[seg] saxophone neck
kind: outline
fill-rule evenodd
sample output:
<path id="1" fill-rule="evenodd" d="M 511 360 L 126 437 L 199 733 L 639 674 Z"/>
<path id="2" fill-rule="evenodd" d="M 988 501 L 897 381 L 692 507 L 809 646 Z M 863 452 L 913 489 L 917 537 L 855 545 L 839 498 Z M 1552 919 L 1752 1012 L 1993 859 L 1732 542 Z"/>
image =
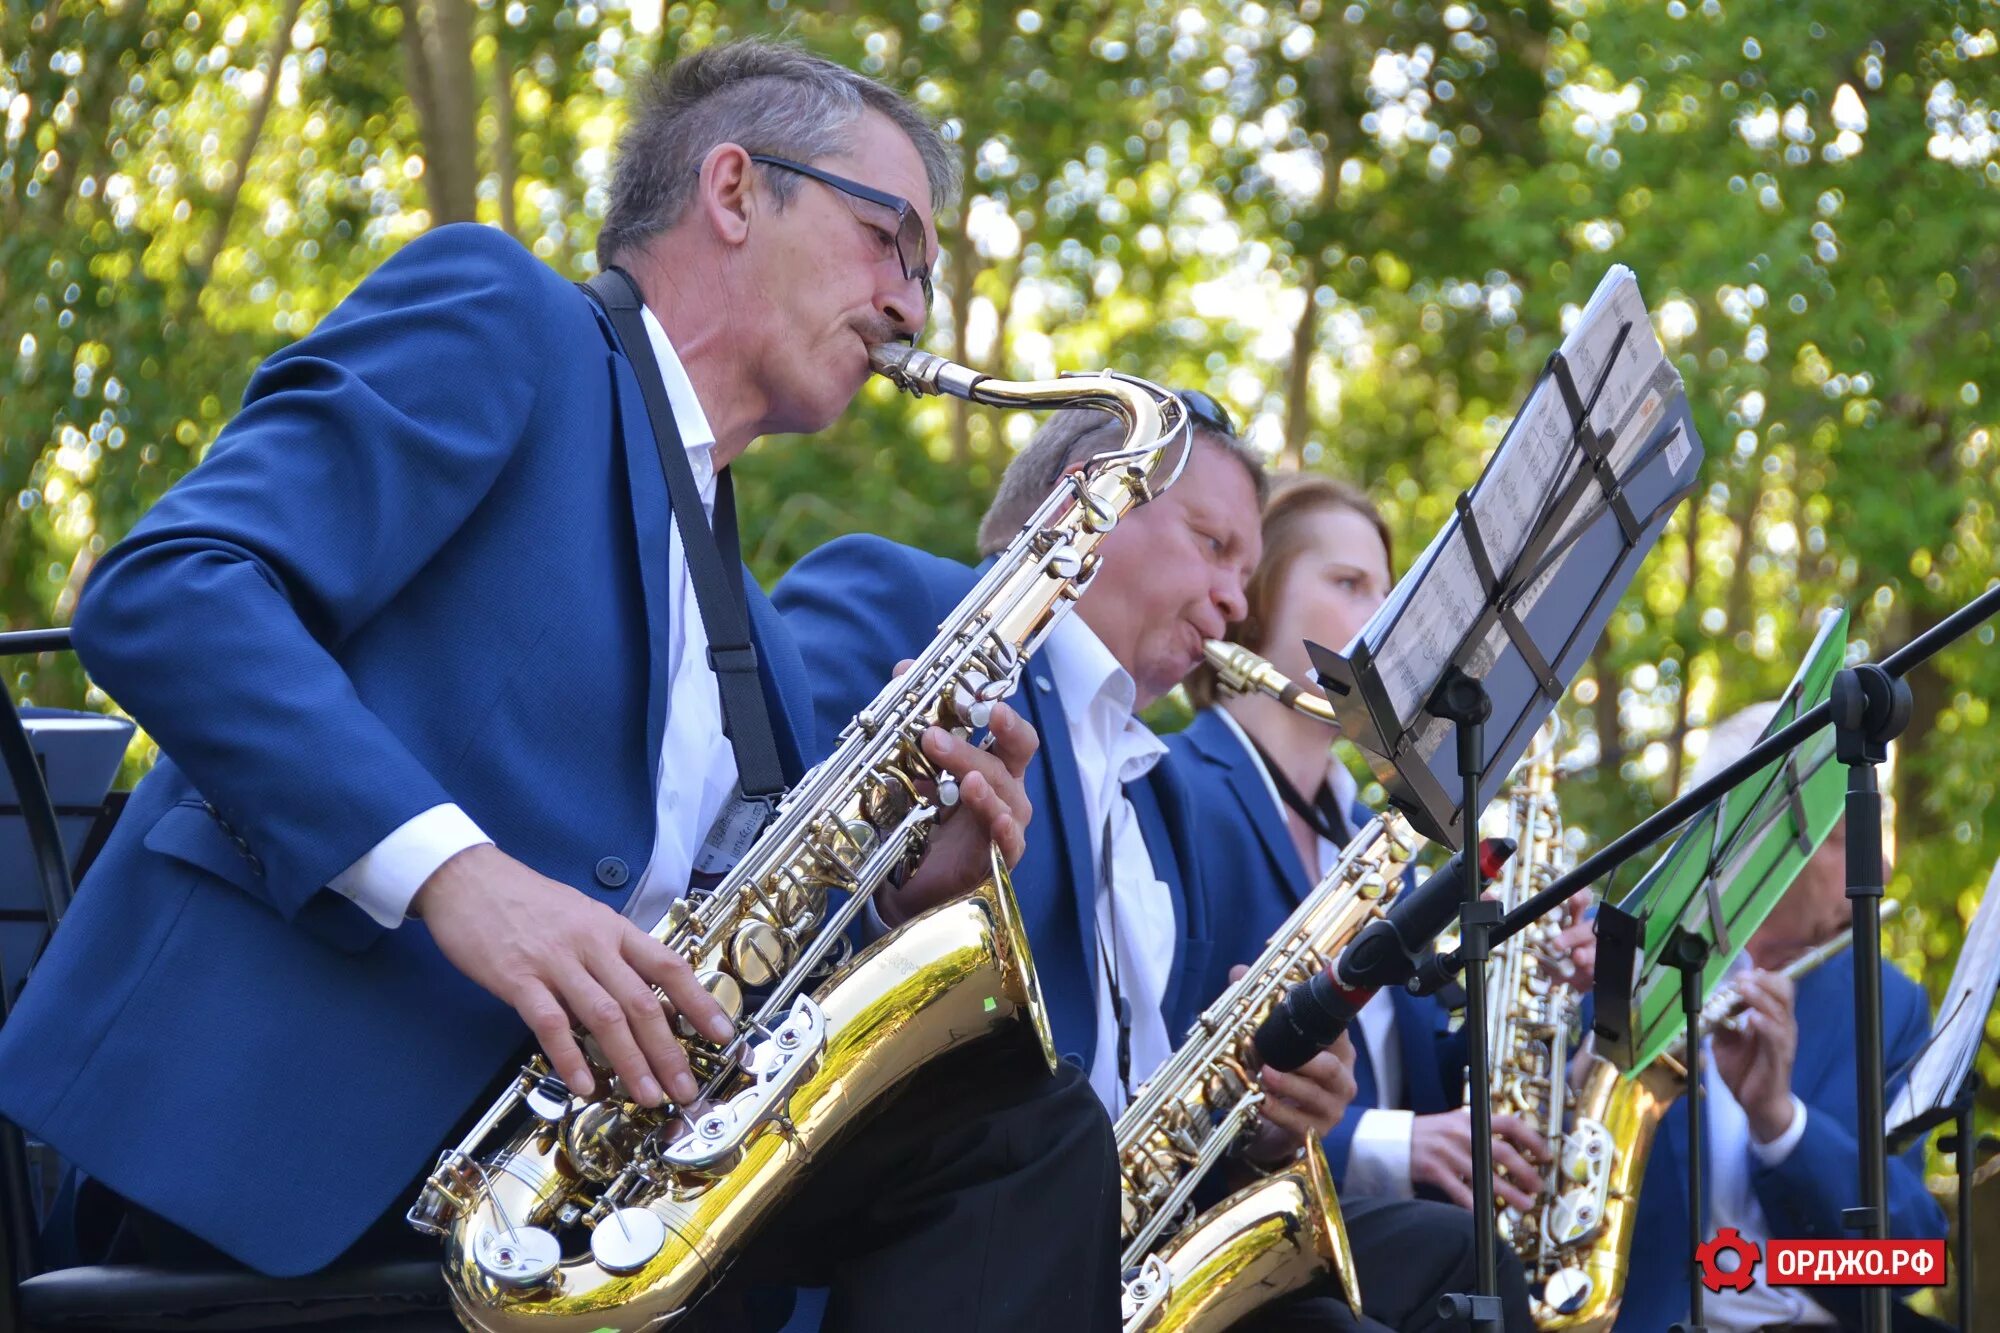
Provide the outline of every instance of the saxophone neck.
<path id="1" fill-rule="evenodd" d="M 1211 639 L 1204 643 L 1204 658 L 1215 671 L 1219 688 L 1226 694 L 1237 696 L 1264 694 L 1303 715 L 1326 724 L 1338 733 L 1340 724 L 1331 704 L 1322 696 L 1303 687 L 1278 670 L 1267 660 L 1240 644 Z"/>

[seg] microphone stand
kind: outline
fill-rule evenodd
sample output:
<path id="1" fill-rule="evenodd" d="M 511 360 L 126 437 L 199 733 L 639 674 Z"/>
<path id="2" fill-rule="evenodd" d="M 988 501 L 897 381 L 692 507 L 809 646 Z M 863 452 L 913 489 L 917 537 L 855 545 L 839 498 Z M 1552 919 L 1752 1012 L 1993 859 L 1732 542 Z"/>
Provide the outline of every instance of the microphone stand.
<path id="1" fill-rule="evenodd" d="M 1673 1325 L 1670 1333 L 1709 1333 L 1705 1321 L 1705 1293 L 1698 1256 L 1708 1224 L 1704 1180 L 1704 1165 L 1707 1148 L 1705 1122 L 1704 1053 L 1701 1046 L 1702 978 L 1711 951 L 1707 939 L 1697 933 L 1678 928 L 1669 941 L 1667 962 L 1679 972 L 1682 1009 L 1686 1026 L 1686 1071 L 1688 1114 L 1688 1197 L 1690 1238 L 1686 1269 L 1689 1292 L 1689 1320 Z"/>
<path id="2" fill-rule="evenodd" d="M 1460 952 L 1466 965 L 1466 1015 L 1471 1133 L 1473 1213 L 1477 1267 L 1475 1292 L 1441 1296 L 1437 1310 L 1441 1318 L 1466 1322 L 1474 1330 L 1499 1333 L 1504 1321 L 1498 1292 L 1497 1209 L 1494 1195 L 1486 972 L 1490 932 L 1500 919 L 1499 904 L 1484 897 L 1476 826 L 1483 806 L 1479 791 L 1484 723 L 1491 714 L 1491 701 L 1482 683 L 1454 665 L 1444 674 L 1430 704 L 1431 713 L 1454 723 L 1459 774 L 1463 783 L 1463 891 Z"/>
<path id="3" fill-rule="evenodd" d="M 1855 959 L 1854 986 L 1857 1044 L 1856 1071 L 1862 1205 L 1843 1212 L 1846 1227 L 1874 1240 L 1888 1236 L 1886 1144 L 1882 1127 L 1886 1121 L 1880 954 L 1882 879 L 1882 804 L 1875 767 L 1887 758 L 1887 744 L 1907 727 L 1912 701 L 1907 683 L 1878 665 L 1865 664 L 1836 675 L 1829 701 L 1835 726 L 1836 757 L 1850 768 L 1846 806 L 1846 866 Z M 1863 1326 L 1867 1333 L 1890 1333 L 1890 1291 L 1877 1284 L 1862 1292 Z"/>

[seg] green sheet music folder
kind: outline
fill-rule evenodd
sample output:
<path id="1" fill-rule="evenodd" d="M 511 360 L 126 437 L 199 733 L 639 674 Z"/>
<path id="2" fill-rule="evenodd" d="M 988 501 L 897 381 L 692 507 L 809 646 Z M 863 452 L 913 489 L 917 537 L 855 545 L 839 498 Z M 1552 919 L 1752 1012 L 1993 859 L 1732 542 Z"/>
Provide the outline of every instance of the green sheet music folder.
<path id="1" fill-rule="evenodd" d="M 1844 813 L 1846 777 L 1834 756 L 1834 731 L 1829 724 L 1699 814 L 1618 907 L 1640 920 L 1639 961 L 1635 974 L 1629 1043 L 1612 1042 L 1602 1053 L 1633 1075 L 1669 1047 L 1683 1031 L 1679 972 L 1665 960 L 1668 942 L 1679 925 L 1706 938 L 1710 946 L 1701 992 L 1710 994 L 1755 931 Z M 1824 614 L 1815 640 L 1763 734 L 1769 736 L 1829 697 L 1833 678 L 1844 665 L 1848 617 L 1844 610 Z"/>

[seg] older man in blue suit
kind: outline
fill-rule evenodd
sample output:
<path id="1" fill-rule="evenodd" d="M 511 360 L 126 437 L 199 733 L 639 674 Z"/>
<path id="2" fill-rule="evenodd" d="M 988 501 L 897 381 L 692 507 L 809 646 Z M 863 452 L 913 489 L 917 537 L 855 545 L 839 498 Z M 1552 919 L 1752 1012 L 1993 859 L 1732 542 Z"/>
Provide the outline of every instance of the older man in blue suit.
<path id="1" fill-rule="evenodd" d="M 730 517 L 726 467 L 757 435 L 822 429 L 868 377 L 870 345 L 919 331 L 928 305 L 933 206 L 956 189 L 954 153 L 910 105 L 880 85 L 789 47 L 741 42 L 682 60 L 640 104 L 622 148 L 598 254 L 630 272 L 649 358 L 618 336 L 604 309 L 495 230 L 448 227 L 404 247 L 304 340 L 267 361 L 209 456 L 104 559 L 82 598 L 74 633 L 85 666 L 159 741 L 164 758 L 141 785 L 0 1039 L 0 1109 L 128 1202 L 156 1239 L 214 1249 L 272 1275 L 318 1270 L 403 1211 L 429 1161 L 533 1034 L 568 1085 L 585 1093 L 612 1072 L 639 1102 L 694 1098 L 672 1016 L 724 1036 L 729 1024 L 680 959 L 646 932 L 703 863 L 706 835 L 737 812 L 743 724 L 762 706 L 787 780 L 815 757 L 811 703 L 792 641 L 745 571 L 700 584 L 688 548 L 716 539 L 673 520 L 668 488 Z M 835 1160 L 894 1158 L 867 1190 L 806 1206 L 821 1240 L 770 1262 L 816 1258 L 846 1327 L 1104 1327 L 1115 1321 L 1115 1193 L 1102 1117 L 1082 1082 L 991 1063 L 874 1125 Z M 1018 775 L 1034 739 L 1017 726 L 987 755 L 937 732 L 925 744 L 960 779 L 970 817 L 949 820 L 909 889 L 939 899 L 973 880 L 989 836 L 1017 857 L 1027 810 Z M 745 615 L 756 652 L 710 652 L 711 632 Z M 571 1027 L 594 1036 L 605 1064 L 586 1063 Z M 1004 1243 L 1013 1253 L 989 1278 L 986 1254 Z M 1000 1147 L 966 1147 L 984 1126 Z"/>
<path id="2" fill-rule="evenodd" d="M 1235 439 L 1225 414 L 1203 395 L 1183 394 L 1201 425 L 1185 475 L 1164 495 L 1127 516 L 1100 547 L 1101 566 L 1073 614 L 1026 665 L 1016 704 L 1043 742 L 1025 777 L 1037 830 L 1013 875 L 1060 1052 L 1082 1068 L 1115 1115 L 1240 964 L 1262 951 L 1240 919 L 1249 914 L 1222 883 L 1256 871 L 1245 861 L 1218 865 L 1207 849 L 1238 835 L 1236 812 L 1188 798 L 1190 773 L 1134 714 L 1182 681 L 1201 659 L 1202 645 L 1244 614 L 1244 584 L 1258 565 L 1262 467 Z M 836 540 L 797 564 L 772 595 L 802 647 L 822 729 L 842 727 L 880 673 L 914 652 L 975 581 L 976 570 L 870 536 Z M 1461 1212 L 1427 1202 L 1357 1201 L 1348 1219 L 1360 1273 L 1365 1318 L 1358 1323 L 1339 1298 L 1308 1298 L 1265 1309 L 1258 1329 L 1437 1328 L 1436 1295 L 1471 1286 L 1470 1231 Z M 1118 442 L 1118 432 L 1102 416 L 1073 410 L 1055 415 L 1009 467 L 979 533 L 984 552 L 1002 549 L 1067 468 Z M 1337 1125 L 1354 1091 L 1346 1040 L 1294 1074 L 1263 1069 L 1267 1116 L 1244 1152 L 1253 1160 L 1274 1161 Z"/>
<path id="3" fill-rule="evenodd" d="M 1883 1130 L 1858 1125 L 1852 951 L 1843 953 L 1792 983 L 1777 969 L 1848 927 L 1844 828 L 1838 825 L 1749 941 L 1734 977 L 1750 1003 L 1744 1029 L 1714 1033 L 1706 1071 L 1708 1234 L 1731 1226 L 1748 1240 L 1852 1238 L 1842 1223 L 1842 1210 L 1859 1201 L 1859 1133 Z M 1684 1102 L 1670 1109 L 1660 1124 L 1643 1183 L 1630 1272 L 1616 1328 L 1649 1333 L 1685 1316 L 1688 1123 Z M 1769 1328 L 1860 1328 L 1862 1315 L 1852 1287 L 1773 1287 L 1761 1266 L 1749 1287 L 1705 1296 L 1705 1323 L 1717 1333 L 1748 1333 Z M 1923 989 L 1886 960 L 1881 965 L 1885 1067 L 1891 1072 L 1890 1098 L 1929 1034 L 1928 1004 Z M 1889 1234 L 1900 1239 L 1942 1238 L 1946 1218 L 1925 1187 L 1921 1144 L 1888 1161 Z M 1774 706 L 1758 704 L 1716 726 L 1691 782 L 1698 783 L 1747 753 L 1770 720 Z M 1640 1256 L 1669 1254 L 1683 1262 L 1647 1264 Z M 1898 1305 L 1898 1324 L 1910 1314 Z"/>

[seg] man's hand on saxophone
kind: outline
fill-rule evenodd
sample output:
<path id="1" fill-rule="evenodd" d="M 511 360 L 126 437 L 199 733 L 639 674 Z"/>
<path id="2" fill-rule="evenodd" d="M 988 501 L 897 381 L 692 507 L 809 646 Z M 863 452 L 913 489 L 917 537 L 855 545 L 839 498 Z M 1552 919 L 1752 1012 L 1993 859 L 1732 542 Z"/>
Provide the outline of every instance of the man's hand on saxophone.
<path id="1" fill-rule="evenodd" d="M 712 1039 L 727 1041 L 733 1026 L 679 955 L 612 909 L 563 883 L 544 877 L 487 842 L 456 853 L 428 877 L 411 902 L 410 915 L 421 917 L 448 962 L 518 1012 L 566 1085 L 579 1095 L 592 1095 L 595 1085 L 573 1029 L 587 1030 L 637 1102 L 658 1106 L 666 1089 L 680 1102 L 692 1101 L 699 1092 L 669 1018 L 680 1012 Z M 664 1006 L 654 992 L 656 985 L 667 996 Z"/>
<path id="2" fill-rule="evenodd" d="M 1354 1066 L 1356 1055 L 1350 1036 L 1344 1032 L 1334 1043 L 1291 1072 L 1267 1068 L 1259 1070 L 1259 1081 L 1266 1096 L 1259 1121 L 1242 1153 L 1247 1160 L 1259 1166 L 1278 1165 L 1291 1158 L 1310 1139 L 1322 1139 L 1338 1125 L 1357 1092 Z M 1228 979 L 1234 985 L 1249 969 L 1240 963 L 1232 968 Z"/>
<path id="3" fill-rule="evenodd" d="M 1456 1110 L 1414 1117 L 1410 1142 L 1410 1174 L 1413 1185 L 1430 1186 L 1452 1202 L 1469 1209 L 1474 1201 L 1469 1181 L 1472 1168 L 1470 1112 L 1462 1106 Z M 1544 1164 L 1545 1152 L 1539 1140 L 1519 1118 L 1504 1113 L 1492 1116 L 1495 1195 L 1510 1206 L 1532 1211 L 1542 1187 L 1537 1165 Z"/>
<path id="4" fill-rule="evenodd" d="M 1009 868 L 1017 864 L 1025 848 L 1025 830 L 1033 813 L 1022 779 L 1041 742 L 1033 727 L 1005 704 L 995 704 L 989 726 L 991 748 L 983 748 L 933 726 L 923 740 L 925 754 L 958 782 L 959 804 L 940 821 L 921 863 L 902 885 L 884 884 L 874 902 L 884 924 L 891 927 L 976 888 L 988 876 L 988 845 L 995 845 Z"/>

